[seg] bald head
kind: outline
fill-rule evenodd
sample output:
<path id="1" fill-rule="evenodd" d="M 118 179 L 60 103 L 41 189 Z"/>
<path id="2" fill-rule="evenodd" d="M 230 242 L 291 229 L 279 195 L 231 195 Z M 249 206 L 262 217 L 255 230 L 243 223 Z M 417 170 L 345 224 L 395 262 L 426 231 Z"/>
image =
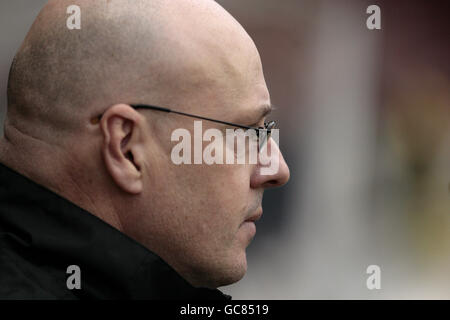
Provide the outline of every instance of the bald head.
<path id="1" fill-rule="evenodd" d="M 108 107 L 116 103 L 150 103 L 175 106 L 188 99 L 202 91 L 212 90 L 216 87 L 226 90 L 230 77 L 245 79 L 244 73 L 252 74 L 250 68 L 260 68 L 253 43 L 238 23 L 213 0 L 180 0 L 174 1 L 152 0 L 95 0 L 55 0 L 48 3 L 37 18 L 15 58 L 11 69 L 8 90 L 8 116 L 6 125 L 11 125 L 30 135 L 55 143 L 74 133 L 80 133 L 90 118 L 105 111 Z M 81 30 L 70 30 L 66 27 L 67 7 L 75 3 L 81 7 Z"/>

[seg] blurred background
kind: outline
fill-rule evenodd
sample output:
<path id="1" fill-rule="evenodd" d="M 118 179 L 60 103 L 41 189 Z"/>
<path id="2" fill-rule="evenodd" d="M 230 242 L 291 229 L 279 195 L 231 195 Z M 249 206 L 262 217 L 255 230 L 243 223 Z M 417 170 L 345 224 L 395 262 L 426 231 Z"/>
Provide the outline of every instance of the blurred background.
<path id="1" fill-rule="evenodd" d="M 377 1 L 351 0 L 218 0 L 220 4 L 240 22 L 254 40 L 260 52 L 272 101 L 277 108 L 271 117 L 280 123 L 280 146 L 291 171 L 291 180 L 285 187 L 264 193 L 264 216 L 257 224 L 257 235 L 248 249 L 248 273 L 240 282 L 220 289 L 238 299 L 450 299 L 450 18 L 450 1 L 419 1 L 415 0 Z M 0 0 L 0 121 L 4 120 L 8 71 L 14 55 L 45 0 Z M 374 3 L 381 8 L 381 30 L 368 30 L 366 8 Z M 368 265 L 378 265 L 381 271 L 381 289 L 369 290 L 366 285 Z"/>

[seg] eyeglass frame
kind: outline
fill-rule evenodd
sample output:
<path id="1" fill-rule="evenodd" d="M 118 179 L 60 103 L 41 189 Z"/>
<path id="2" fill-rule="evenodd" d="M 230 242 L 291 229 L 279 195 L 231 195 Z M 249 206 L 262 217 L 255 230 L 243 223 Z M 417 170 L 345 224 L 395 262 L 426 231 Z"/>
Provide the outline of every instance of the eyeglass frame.
<path id="1" fill-rule="evenodd" d="M 179 111 L 173 110 L 169 108 L 143 104 L 130 104 L 131 107 L 136 110 L 139 109 L 143 109 L 159 111 L 169 113 L 173 113 L 193 118 L 205 120 L 226 125 L 248 130 L 255 130 L 258 140 L 258 144 L 260 151 L 265 143 L 270 140 L 271 134 L 271 130 L 276 128 L 276 121 L 265 122 L 263 127 L 252 127 L 234 123 L 206 117 L 192 114 Z M 261 142 L 259 135 L 259 130 L 265 130 L 268 132 L 265 136 L 266 139 Z M 98 123 L 103 115 L 103 114 L 91 120 L 93 124 Z"/>
<path id="2" fill-rule="evenodd" d="M 275 128 L 276 124 L 276 121 L 270 121 L 264 123 L 264 127 L 255 127 L 247 126 L 225 121 L 210 118 L 183 112 L 170 109 L 170 108 L 161 107 L 152 105 L 140 104 L 130 104 L 131 107 L 136 110 L 139 109 L 143 109 L 159 111 L 169 113 L 173 113 L 193 118 L 200 119 L 213 122 L 235 127 L 248 130 L 255 130 L 258 141 L 259 149 L 261 150 L 265 143 L 270 140 L 271 136 L 271 130 Z M 267 130 L 267 134 L 265 136 L 266 139 L 260 142 L 259 130 Z"/>

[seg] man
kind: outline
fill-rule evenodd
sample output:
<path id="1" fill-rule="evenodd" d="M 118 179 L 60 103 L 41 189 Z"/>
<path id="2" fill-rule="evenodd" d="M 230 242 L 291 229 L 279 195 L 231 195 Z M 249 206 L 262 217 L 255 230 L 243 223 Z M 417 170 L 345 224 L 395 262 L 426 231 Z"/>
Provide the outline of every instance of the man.
<path id="1" fill-rule="evenodd" d="M 0 151 L 0 297 L 66 299 L 91 298 L 128 298 L 161 299 L 171 298 L 228 299 L 217 288 L 241 280 L 247 269 L 245 250 L 254 235 L 254 222 L 262 213 L 261 202 L 264 189 L 285 184 L 289 178 L 289 170 L 273 139 L 267 139 L 266 146 L 279 160 L 278 171 L 263 175 L 261 163 L 176 165 L 171 158 L 172 148 L 171 133 L 179 127 L 193 132 L 194 120 L 188 116 L 133 106 L 145 104 L 170 108 L 177 111 L 246 126 L 262 127 L 270 105 L 270 99 L 257 49 L 242 27 L 218 4 L 210 0 L 53 0 L 46 5 L 37 18 L 13 62 L 8 83 L 8 109 Z M 81 29 L 70 30 L 66 27 L 67 9 L 71 4 L 81 7 Z M 221 130 L 228 126 L 216 121 L 202 121 L 203 129 L 214 128 Z"/>

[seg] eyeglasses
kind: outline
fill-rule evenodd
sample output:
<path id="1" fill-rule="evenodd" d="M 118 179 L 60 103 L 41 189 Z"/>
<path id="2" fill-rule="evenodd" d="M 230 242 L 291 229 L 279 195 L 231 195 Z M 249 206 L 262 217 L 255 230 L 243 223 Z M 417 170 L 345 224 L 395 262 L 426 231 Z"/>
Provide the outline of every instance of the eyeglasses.
<path id="1" fill-rule="evenodd" d="M 220 120 L 213 119 L 201 116 L 186 113 L 179 111 L 177 111 L 167 108 L 150 105 L 137 104 L 135 105 L 129 105 L 135 109 L 147 109 L 159 111 L 169 113 L 173 113 L 189 117 L 194 118 L 210 121 L 247 130 L 255 130 L 256 135 L 258 139 L 259 150 L 263 150 L 262 149 L 270 138 L 271 136 L 271 130 L 276 127 L 276 121 L 265 122 L 263 127 L 252 127 L 233 123 Z M 265 130 L 267 134 L 262 134 L 260 138 L 260 130 Z"/>

